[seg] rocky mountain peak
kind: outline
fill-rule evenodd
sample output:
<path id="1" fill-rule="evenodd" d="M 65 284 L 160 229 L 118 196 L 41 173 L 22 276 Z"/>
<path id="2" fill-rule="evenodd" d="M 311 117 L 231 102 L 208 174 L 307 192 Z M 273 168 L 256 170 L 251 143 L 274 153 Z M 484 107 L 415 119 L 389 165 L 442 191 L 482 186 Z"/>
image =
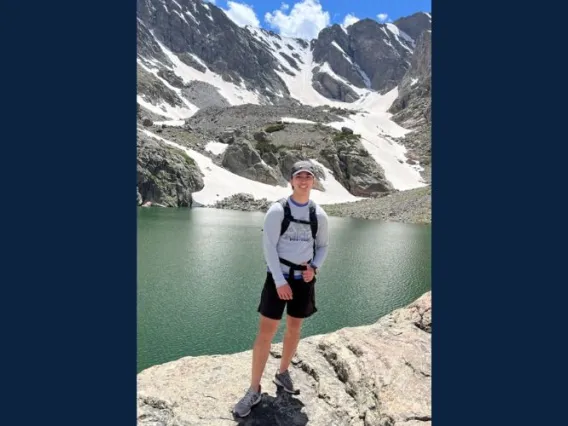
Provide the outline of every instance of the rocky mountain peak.
<path id="1" fill-rule="evenodd" d="M 428 13 L 422 12 L 418 12 L 406 17 L 404 17 L 397 20 L 394 23 L 398 28 L 412 38 L 412 39 L 417 40 L 424 30 L 431 30 L 432 16 Z"/>

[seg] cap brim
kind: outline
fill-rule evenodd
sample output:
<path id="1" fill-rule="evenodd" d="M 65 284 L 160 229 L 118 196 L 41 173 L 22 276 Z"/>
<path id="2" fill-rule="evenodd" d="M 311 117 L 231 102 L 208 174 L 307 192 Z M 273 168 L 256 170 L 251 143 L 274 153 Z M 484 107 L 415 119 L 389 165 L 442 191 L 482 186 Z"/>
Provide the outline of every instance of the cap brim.
<path id="1" fill-rule="evenodd" d="M 315 176 L 313 172 L 311 170 L 305 169 L 301 169 L 296 171 L 291 175 L 294 176 L 302 172 L 306 172 L 313 176 Z"/>

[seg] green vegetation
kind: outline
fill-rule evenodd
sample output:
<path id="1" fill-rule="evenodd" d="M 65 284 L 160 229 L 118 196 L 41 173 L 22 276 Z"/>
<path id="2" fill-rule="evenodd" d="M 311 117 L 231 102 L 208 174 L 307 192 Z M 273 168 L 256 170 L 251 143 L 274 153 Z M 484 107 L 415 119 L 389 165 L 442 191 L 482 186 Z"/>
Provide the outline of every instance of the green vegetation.
<path id="1" fill-rule="evenodd" d="M 268 133 L 272 133 L 278 131 L 283 130 L 285 126 L 284 125 L 283 123 L 278 123 L 276 124 L 270 125 L 265 128 L 265 131 Z"/>
<path id="2" fill-rule="evenodd" d="M 333 136 L 333 140 L 334 142 L 345 141 L 353 143 L 360 141 L 361 135 L 357 134 L 340 132 L 335 132 Z"/>
<path id="3" fill-rule="evenodd" d="M 190 166 L 194 166 L 196 164 L 194 160 L 184 151 L 183 150 L 171 147 L 168 147 L 168 149 L 171 153 L 175 155 L 176 154 L 181 155 Z"/>

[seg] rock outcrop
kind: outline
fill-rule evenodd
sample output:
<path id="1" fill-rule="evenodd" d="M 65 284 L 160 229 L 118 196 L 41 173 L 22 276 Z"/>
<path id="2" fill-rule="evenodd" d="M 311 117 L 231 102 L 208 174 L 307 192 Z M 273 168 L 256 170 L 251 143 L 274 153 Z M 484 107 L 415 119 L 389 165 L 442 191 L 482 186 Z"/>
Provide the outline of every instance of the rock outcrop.
<path id="1" fill-rule="evenodd" d="M 342 329 L 331 334 L 312 336 L 301 340 L 291 366 L 291 374 L 302 393 L 293 396 L 277 390 L 272 378 L 281 354 L 281 344 L 274 343 L 262 383 L 263 400 L 246 418 L 237 420 L 240 425 L 290 426 L 294 425 L 335 426 L 431 426 L 431 293 L 427 292 L 413 303 L 382 318 L 373 325 Z M 149 368 L 138 374 L 138 425 L 189 426 L 229 426 L 237 423 L 231 412 L 233 406 L 243 394 L 250 380 L 251 351 L 236 354 L 189 357 Z"/>
<path id="2" fill-rule="evenodd" d="M 327 72 L 319 72 L 319 67 L 315 67 L 313 75 L 312 84 L 315 90 L 322 95 L 331 99 L 335 99 L 346 102 L 353 102 L 360 98 L 359 97 L 356 92 L 344 83 L 332 77 Z"/>
<path id="3" fill-rule="evenodd" d="M 325 148 L 320 151 L 321 161 L 333 172 L 336 179 L 352 194 L 358 196 L 373 196 L 380 193 L 384 193 L 392 191 L 392 185 L 384 178 L 384 172 L 363 146 L 360 141 L 360 135 L 354 134 L 351 129 L 345 128 L 341 132 L 336 133 L 333 137 L 333 144 Z"/>
<path id="4" fill-rule="evenodd" d="M 422 12 L 418 12 L 408 16 L 397 19 L 394 23 L 398 28 L 414 40 L 418 40 L 422 33 L 426 30 L 431 30 L 432 16 L 428 13 Z"/>
<path id="5" fill-rule="evenodd" d="M 167 207 L 187 207 L 192 205 L 192 193 L 201 190 L 204 186 L 202 174 L 197 165 L 185 152 L 142 134 L 138 134 L 137 145 L 137 176 L 138 204 L 147 203 L 161 205 Z"/>
<path id="6" fill-rule="evenodd" d="M 264 162 L 258 152 L 254 149 L 249 141 L 245 140 L 241 140 L 231 144 L 226 150 L 223 157 L 222 164 L 226 169 L 240 176 L 270 185 L 279 185 L 281 181 L 273 169 Z"/>
<path id="7" fill-rule="evenodd" d="M 259 211 L 266 212 L 270 207 L 274 201 L 267 200 L 266 198 L 259 199 L 255 199 L 252 194 L 242 193 L 238 193 L 217 202 L 210 206 L 211 207 L 221 209 L 245 211 Z"/>

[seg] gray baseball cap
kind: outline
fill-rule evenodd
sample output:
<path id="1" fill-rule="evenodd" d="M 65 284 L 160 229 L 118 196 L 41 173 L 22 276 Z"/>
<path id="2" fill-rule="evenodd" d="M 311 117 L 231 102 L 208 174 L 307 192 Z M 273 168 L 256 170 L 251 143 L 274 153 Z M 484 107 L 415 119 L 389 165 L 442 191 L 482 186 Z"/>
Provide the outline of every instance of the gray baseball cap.
<path id="1" fill-rule="evenodd" d="M 313 176 L 315 177 L 315 173 L 313 164 L 311 162 L 307 161 L 299 161 L 293 164 L 291 171 L 291 177 L 292 177 L 301 172 L 305 172 L 309 173 Z"/>

